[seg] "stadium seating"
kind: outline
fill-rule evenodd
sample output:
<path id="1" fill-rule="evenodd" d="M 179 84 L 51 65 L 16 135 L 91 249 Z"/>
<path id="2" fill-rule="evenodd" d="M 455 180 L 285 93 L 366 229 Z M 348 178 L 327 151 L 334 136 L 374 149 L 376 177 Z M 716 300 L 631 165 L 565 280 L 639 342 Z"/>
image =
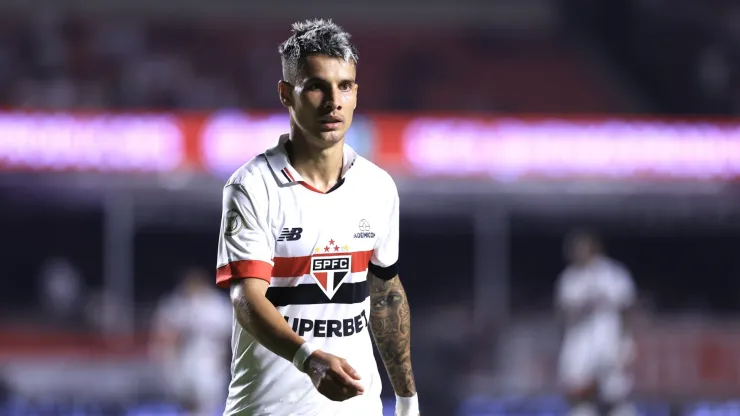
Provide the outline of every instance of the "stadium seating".
<path id="1" fill-rule="evenodd" d="M 0 30 L 0 105 L 36 108 L 176 108 L 197 109 L 215 107 L 277 108 L 273 87 L 280 70 L 276 47 L 286 35 L 286 30 L 265 30 L 226 24 L 174 24 L 163 22 L 64 19 L 27 21 L 4 16 Z M 361 73 L 363 110 L 451 110 L 566 113 L 622 111 L 625 104 L 613 96 L 609 82 L 578 48 L 551 34 L 532 34 L 511 36 L 469 30 L 445 31 L 442 36 L 432 29 L 410 32 L 374 31 L 359 27 L 352 35 L 361 52 Z"/>

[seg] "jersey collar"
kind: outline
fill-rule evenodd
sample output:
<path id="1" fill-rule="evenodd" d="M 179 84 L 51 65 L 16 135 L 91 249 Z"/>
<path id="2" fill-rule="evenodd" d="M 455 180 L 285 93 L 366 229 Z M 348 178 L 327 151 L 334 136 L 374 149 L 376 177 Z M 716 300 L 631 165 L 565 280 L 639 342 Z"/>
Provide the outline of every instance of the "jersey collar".
<path id="1" fill-rule="evenodd" d="M 278 145 L 264 153 L 270 167 L 278 181 L 282 185 L 286 185 L 292 183 L 304 183 L 305 181 L 301 176 L 291 165 L 285 145 L 289 140 L 289 135 L 285 134 L 280 137 Z M 343 167 L 341 177 L 344 178 L 349 170 L 355 162 L 357 157 L 356 153 L 350 146 L 345 143 L 343 147 Z"/>

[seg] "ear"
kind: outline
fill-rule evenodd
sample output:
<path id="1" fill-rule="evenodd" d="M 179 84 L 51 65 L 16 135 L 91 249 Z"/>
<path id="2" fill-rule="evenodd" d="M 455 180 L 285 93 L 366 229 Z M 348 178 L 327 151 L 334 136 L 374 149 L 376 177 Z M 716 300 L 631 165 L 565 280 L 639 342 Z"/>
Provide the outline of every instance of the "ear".
<path id="1" fill-rule="evenodd" d="M 278 88 L 279 98 L 281 103 L 284 107 L 288 108 L 292 107 L 293 103 L 293 86 L 286 81 L 282 80 L 278 82 Z"/>

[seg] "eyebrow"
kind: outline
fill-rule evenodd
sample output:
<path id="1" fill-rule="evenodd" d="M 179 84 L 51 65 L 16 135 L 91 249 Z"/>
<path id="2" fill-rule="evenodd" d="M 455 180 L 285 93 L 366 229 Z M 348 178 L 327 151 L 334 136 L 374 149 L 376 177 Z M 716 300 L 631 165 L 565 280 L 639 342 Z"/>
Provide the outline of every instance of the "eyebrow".
<path id="1" fill-rule="evenodd" d="M 330 84 L 330 82 L 325 79 L 317 77 L 311 77 L 306 79 L 305 78 L 304 84 L 313 83 L 313 82 L 317 82 L 325 84 Z M 352 83 L 352 84 L 356 83 L 356 80 L 351 78 L 347 78 L 339 81 L 339 84 L 348 83 Z"/>

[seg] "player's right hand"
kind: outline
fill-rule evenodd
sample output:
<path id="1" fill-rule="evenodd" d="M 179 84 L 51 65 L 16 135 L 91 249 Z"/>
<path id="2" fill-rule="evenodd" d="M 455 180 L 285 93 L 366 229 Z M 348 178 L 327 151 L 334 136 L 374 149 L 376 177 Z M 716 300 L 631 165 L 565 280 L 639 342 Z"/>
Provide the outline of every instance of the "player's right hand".
<path id="1" fill-rule="evenodd" d="M 358 373 L 349 365 L 347 361 L 332 354 L 317 349 L 305 362 L 305 371 L 310 377 L 317 390 L 323 395 L 333 401 L 343 401 L 362 394 L 364 390 L 363 386 L 359 383 L 360 377 Z"/>

